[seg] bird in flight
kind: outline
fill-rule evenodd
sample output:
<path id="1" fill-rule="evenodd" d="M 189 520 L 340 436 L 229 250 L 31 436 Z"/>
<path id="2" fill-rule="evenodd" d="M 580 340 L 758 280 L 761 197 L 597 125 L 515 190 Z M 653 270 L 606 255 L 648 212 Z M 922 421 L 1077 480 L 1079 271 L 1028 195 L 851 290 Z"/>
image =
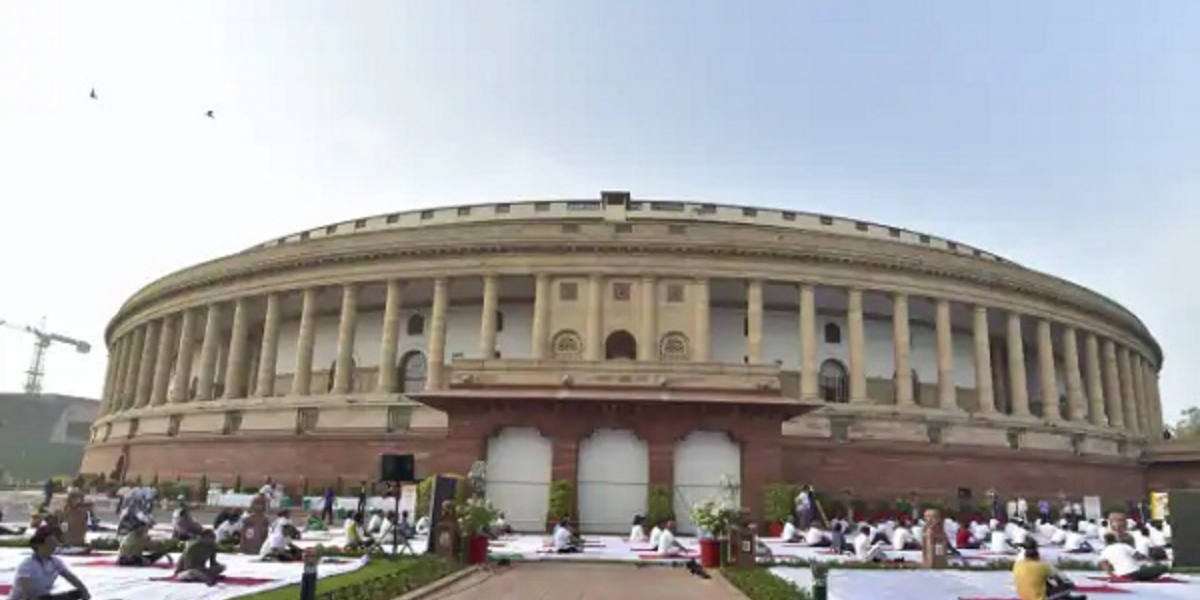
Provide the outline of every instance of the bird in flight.
<path id="1" fill-rule="evenodd" d="M 98 100 L 98 96 L 95 89 L 93 87 L 90 92 L 90 98 L 94 100 Z"/>
<path id="2" fill-rule="evenodd" d="M 215 119 L 215 115 L 213 110 L 209 110 L 205 113 L 207 117 L 211 119 Z"/>

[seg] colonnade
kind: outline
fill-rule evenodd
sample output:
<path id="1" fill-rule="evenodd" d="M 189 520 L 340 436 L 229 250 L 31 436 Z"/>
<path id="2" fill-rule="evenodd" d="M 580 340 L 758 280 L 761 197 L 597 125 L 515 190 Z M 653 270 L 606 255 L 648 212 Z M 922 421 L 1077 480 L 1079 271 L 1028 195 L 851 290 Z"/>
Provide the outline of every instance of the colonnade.
<path id="1" fill-rule="evenodd" d="M 295 352 L 295 369 L 287 396 L 311 396 L 318 288 L 267 293 L 264 312 L 251 315 L 251 298 L 239 298 L 187 309 L 140 323 L 111 342 L 101 415 L 152 406 L 217 398 L 276 397 L 276 371 L 284 294 L 301 295 L 299 331 Z M 1156 436 L 1162 422 L 1157 371 L 1152 361 L 1137 351 L 1092 332 L 1036 317 L 1035 350 L 1043 408 L 1041 416 L 1031 410 L 1026 369 L 1023 314 L 974 304 L 972 324 L 974 369 L 979 412 L 998 416 L 996 385 L 1006 387 L 1013 418 L 1117 428 L 1135 435 Z M 360 289 L 365 285 L 386 285 L 379 373 L 372 389 L 379 394 L 399 391 L 396 369 L 404 281 L 341 284 L 341 307 L 331 394 L 351 393 Z M 847 400 L 850 405 L 869 403 L 865 362 L 864 295 L 869 289 L 846 287 L 848 355 Z M 800 397 L 810 401 L 818 398 L 816 283 L 797 284 L 799 319 Z M 938 411 L 958 411 L 951 318 L 952 298 L 930 298 L 935 308 Z M 909 293 L 879 292 L 892 296 L 896 405 L 916 409 L 912 383 Z M 446 325 L 450 280 L 435 278 L 426 349 L 427 367 L 426 389 L 439 389 L 445 385 Z M 550 310 L 554 277 L 546 273 L 535 276 L 530 358 L 552 359 L 549 341 L 553 335 Z M 582 359 L 603 360 L 604 275 L 589 276 L 584 304 L 586 312 Z M 689 360 L 696 362 L 710 361 L 710 288 L 708 279 L 695 279 L 688 300 L 695 319 Z M 746 280 L 746 357 L 750 364 L 763 363 L 764 279 Z M 481 357 L 495 356 L 499 275 L 483 275 L 478 349 Z M 639 333 L 645 339 L 657 339 L 654 295 L 644 291 Z M 222 386 L 216 386 L 226 310 L 233 310 Z M 994 310 L 1005 316 L 1004 346 L 994 346 L 988 317 Z M 1061 355 L 1066 394 L 1065 410 L 1058 410 L 1059 389 L 1055 349 Z M 1005 352 L 1007 377 L 994 378 L 992 353 Z M 261 327 L 260 348 L 250 348 L 250 327 Z M 637 360 L 660 360 L 656 352 L 639 350 Z M 193 390 L 193 355 L 199 342 L 199 357 Z M 657 278 L 643 276 L 643 290 L 650 289 Z"/>

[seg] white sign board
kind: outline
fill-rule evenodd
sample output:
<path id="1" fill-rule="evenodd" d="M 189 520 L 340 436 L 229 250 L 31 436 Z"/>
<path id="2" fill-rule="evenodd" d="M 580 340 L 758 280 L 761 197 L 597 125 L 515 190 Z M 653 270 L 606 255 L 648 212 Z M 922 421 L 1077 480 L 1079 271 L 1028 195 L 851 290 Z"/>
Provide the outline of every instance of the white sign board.
<path id="1" fill-rule="evenodd" d="M 1104 518 L 1100 496 L 1085 496 L 1083 499 L 1084 514 L 1086 519 L 1098 521 Z"/>

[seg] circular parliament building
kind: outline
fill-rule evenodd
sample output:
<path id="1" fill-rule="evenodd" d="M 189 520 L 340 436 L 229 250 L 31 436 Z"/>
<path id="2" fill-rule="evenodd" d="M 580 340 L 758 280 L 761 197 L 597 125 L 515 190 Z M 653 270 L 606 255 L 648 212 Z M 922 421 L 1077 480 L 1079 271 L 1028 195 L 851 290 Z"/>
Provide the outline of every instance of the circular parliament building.
<path id="1" fill-rule="evenodd" d="M 736 481 L 745 506 L 757 514 L 772 483 L 814 483 L 821 491 L 875 501 L 918 494 L 925 499 L 985 498 L 989 488 L 1040 499 L 1093 494 L 1122 502 L 1144 491 L 1143 448 L 1162 431 L 1158 379 L 1162 350 L 1136 315 L 1102 295 L 962 243 L 871 222 L 781 210 L 676 201 L 644 201 L 607 191 L 599 199 L 482 204 L 378 215 L 304 231 L 171 274 L 144 287 L 125 303 L 106 330 L 110 358 L 101 406 L 81 472 L 230 482 L 271 476 L 293 489 L 378 478 L 380 454 L 414 454 L 418 475 L 465 472 L 485 460 L 488 495 L 517 528 L 543 529 L 551 481 L 571 481 L 577 517 L 584 529 L 624 529 L 656 485 L 670 490 L 684 528 L 688 506 Z"/>

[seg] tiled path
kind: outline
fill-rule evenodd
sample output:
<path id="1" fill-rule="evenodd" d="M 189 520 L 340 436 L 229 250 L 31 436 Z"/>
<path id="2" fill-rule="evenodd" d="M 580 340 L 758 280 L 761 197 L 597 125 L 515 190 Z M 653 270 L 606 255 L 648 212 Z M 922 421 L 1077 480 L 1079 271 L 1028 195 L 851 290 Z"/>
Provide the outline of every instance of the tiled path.
<path id="1" fill-rule="evenodd" d="M 744 596 L 721 579 L 704 580 L 691 575 L 684 568 L 654 567 L 639 567 L 634 565 L 567 562 L 519 563 L 467 578 L 430 596 L 429 600 L 594 600 L 661 600 L 673 598 L 692 600 L 746 600 Z"/>

